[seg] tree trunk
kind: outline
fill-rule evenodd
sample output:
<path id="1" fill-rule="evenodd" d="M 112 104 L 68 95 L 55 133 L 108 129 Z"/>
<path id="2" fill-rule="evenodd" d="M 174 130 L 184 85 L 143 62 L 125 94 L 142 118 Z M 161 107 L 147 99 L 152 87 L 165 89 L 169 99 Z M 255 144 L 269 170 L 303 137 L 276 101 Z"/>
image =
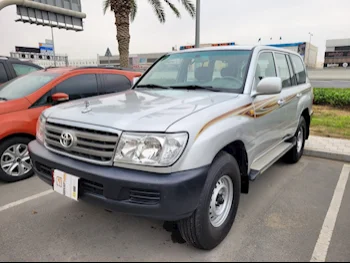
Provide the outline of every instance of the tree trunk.
<path id="1" fill-rule="evenodd" d="M 120 3 L 114 11 L 115 15 L 115 23 L 117 30 L 117 36 L 118 46 L 120 58 L 120 66 L 125 68 L 129 67 L 129 52 L 130 34 L 129 30 L 130 26 L 130 14 L 131 10 L 130 1 L 128 0 L 123 0 L 118 2 Z"/>

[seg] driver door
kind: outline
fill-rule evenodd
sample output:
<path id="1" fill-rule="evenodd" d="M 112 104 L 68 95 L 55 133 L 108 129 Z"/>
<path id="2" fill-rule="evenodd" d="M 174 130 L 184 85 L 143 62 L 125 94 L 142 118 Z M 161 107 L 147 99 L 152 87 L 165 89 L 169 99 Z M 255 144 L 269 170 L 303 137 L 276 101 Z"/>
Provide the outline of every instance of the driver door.
<path id="1" fill-rule="evenodd" d="M 278 94 L 276 95 L 261 95 L 256 97 L 253 102 L 255 117 L 255 132 L 253 160 L 258 158 L 281 142 L 281 125 L 283 125 L 282 114 L 282 110 L 279 104 L 282 94 Z M 260 52 L 255 71 L 255 79 L 252 92 L 254 92 L 259 82 L 266 77 L 277 77 L 277 73 L 274 56 L 273 52 Z"/>

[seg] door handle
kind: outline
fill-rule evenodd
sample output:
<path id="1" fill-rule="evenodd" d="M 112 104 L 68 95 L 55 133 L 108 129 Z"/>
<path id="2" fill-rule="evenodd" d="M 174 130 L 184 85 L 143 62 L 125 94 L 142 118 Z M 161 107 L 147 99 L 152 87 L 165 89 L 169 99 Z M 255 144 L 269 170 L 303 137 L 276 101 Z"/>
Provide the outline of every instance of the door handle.
<path id="1" fill-rule="evenodd" d="M 279 101 L 278 99 L 278 104 L 281 106 L 285 104 L 285 100 L 284 99 L 280 99 Z"/>
<path id="2" fill-rule="evenodd" d="M 302 97 L 302 93 L 298 93 L 296 96 L 298 97 L 296 98 L 301 98 Z"/>

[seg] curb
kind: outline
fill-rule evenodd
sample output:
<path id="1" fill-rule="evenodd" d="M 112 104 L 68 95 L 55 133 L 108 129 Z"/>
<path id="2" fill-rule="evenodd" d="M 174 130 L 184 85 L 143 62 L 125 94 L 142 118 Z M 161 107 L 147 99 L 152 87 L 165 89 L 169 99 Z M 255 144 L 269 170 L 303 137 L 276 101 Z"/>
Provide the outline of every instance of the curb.
<path id="1" fill-rule="evenodd" d="M 344 162 L 349 162 L 350 164 L 350 155 L 333 152 L 326 152 L 318 150 L 305 148 L 304 151 L 304 155 L 308 156 L 321 158 Z"/>

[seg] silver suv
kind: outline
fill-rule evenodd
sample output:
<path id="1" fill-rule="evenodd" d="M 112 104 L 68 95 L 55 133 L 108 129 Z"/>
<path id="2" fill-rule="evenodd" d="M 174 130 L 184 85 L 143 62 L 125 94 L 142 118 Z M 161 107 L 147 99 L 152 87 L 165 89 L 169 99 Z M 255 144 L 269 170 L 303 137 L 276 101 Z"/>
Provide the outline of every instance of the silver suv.
<path id="1" fill-rule="evenodd" d="M 176 221 L 184 239 L 198 248 L 209 250 L 220 244 L 230 230 L 237 212 L 241 193 L 248 193 L 249 183 L 282 157 L 288 162 L 295 163 L 302 157 L 305 141 L 308 137 L 312 110 L 313 93 L 302 58 L 295 52 L 257 45 L 257 47 L 221 47 L 205 49 L 195 49 L 172 53 L 163 56 L 141 77 L 129 91 L 61 104 L 43 112 L 37 126 L 37 140 L 30 143 L 29 148 L 35 171 L 42 180 L 53 186 L 54 190 L 74 200 L 88 200 L 107 208 L 126 213 L 169 221 Z"/>

